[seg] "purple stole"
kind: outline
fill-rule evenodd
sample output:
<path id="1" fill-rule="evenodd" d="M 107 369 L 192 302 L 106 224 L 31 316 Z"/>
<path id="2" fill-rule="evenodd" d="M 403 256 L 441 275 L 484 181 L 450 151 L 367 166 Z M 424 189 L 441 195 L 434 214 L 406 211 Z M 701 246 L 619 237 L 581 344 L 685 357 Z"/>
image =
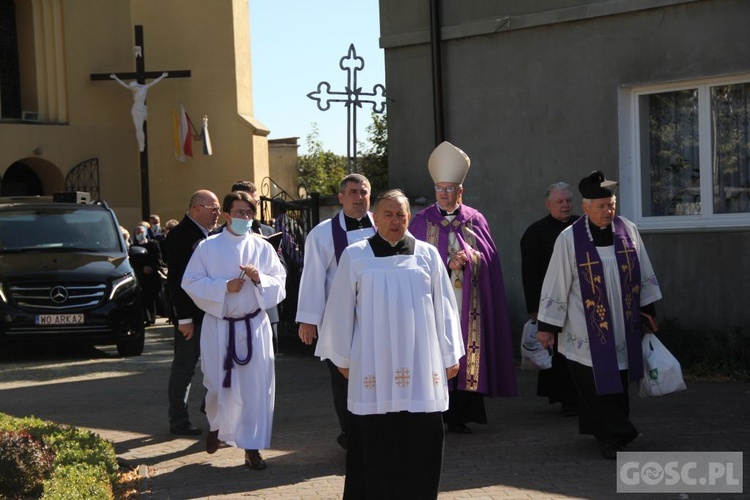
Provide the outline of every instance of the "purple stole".
<path id="1" fill-rule="evenodd" d="M 597 396 L 624 392 L 619 373 L 611 313 L 604 280 L 603 267 L 594 243 L 590 238 L 587 229 L 588 217 L 581 217 L 573 226 L 575 253 L 580 286 L 587 327 Z M 643 378 L 643 363 L 641 349 L 640 282 L 640 267 L 634 243 L 630 237 L 623 222 L 618 216 L 614 218 L 614 243 L 620 278 L 622 305 L 624 316 L 629 377 L 630 382 Z"/>
<path id="2" fill-rule="evenodd" d="M 331 225 L 334 248 L 334 252 L 337 265 L 343 252 L 349 244 L 349 241 L 347 231 L 345 227 L 341 227 L 340 220 L 340 216 L 341 212 L 337 212 L 331 219 Z M 365 215 L 370 219 L 371 223 L 373 222 L 369 212 Z M 373 223 L 372 229 L 377 232 L 376 228 Z"/>
<path id="3" fill-rule="evenodd" d="M 346 229 L 341 227 L 340 220 L 340 212 L 331 218 L 331 224 L 334 247 L 334 251 L 337 265 L 343 252 L 348 245 L 348 238 Z"/>

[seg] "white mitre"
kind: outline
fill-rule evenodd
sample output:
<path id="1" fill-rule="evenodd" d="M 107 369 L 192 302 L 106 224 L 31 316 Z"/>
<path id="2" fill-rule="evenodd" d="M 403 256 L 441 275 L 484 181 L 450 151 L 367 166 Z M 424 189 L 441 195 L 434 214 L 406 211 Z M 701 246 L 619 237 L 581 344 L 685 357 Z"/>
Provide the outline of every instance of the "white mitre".
<path id="1" fill-rule="evenodd" d="M 429 158 L 428 163 L 428 169 L 434 183 L 451 183 L 462 184 L 466 176 L 471 163 L 469 157 L 460 149 L 448 142 L 444 141 L 434 149 Z"/>

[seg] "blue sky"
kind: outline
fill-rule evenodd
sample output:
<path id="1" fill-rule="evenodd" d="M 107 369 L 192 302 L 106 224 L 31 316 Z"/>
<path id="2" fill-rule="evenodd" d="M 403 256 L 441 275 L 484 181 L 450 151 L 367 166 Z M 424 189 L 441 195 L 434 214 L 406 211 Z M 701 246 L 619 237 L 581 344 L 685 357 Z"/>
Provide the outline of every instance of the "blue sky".
<path id="1" fill-rule="evenodd" d="M 299 136 L 299 155 L 307 152 L 307 136 L 312 130 L 313 121 L 317 124 L 324 149 L 346 155 L 346 109 L 343 103 L 332 103 L 328 111 L 321 111 L 307 94 L 316 90 L 322 80 L 330 83 L 332 91 L 343 91 L 347 80 L 347 72 L 340 69 L 339 62 L 347 53 L 350 44 L 354 43 L 358 56 L 365 60 L 365 66 L 358 74 L 358 83 L 364 92 L 372 92 L 375 84 L 385 84 L 384 57 L 378 43 L 379 31 L 378 0 L 250 0 L 250 11 L 254 114 L 270 131 L 269 139 Z M 366 126 L 370 124 L 372 106 L 366 105 L 357 111 L 357 140 L 366 144 Z"/>

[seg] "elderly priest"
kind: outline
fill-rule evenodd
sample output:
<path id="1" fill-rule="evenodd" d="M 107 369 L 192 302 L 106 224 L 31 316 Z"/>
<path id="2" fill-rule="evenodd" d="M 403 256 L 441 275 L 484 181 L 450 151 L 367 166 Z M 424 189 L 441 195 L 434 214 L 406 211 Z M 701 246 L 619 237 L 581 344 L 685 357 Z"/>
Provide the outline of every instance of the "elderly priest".
<path id="1" fill-rule="evenodd" d="M 538 338 L 544 347 L 554 342 L 555 332 L 559 333 L 559 351 L 567 358 L 573 380 L 579 395 L 579 433 L 594 435 L 600 445 L 603 458 L 615 459 L 617 452 L 639 435 L 629 418 L 628 383 L 639 380 L 643 375 L 641 344 L 643 323 L 655 330 L 653 303 L 661 298 L 661 292 L 644 245 L 635 225 L 627 219 L 615 215 L 617 182 L 607 180 L 602 172 L 595 171 L 580 181 L 578 188 L 583 198 L 584 215 L 558 236 L 542 289 L 538 316 L 539 326 Z"/>
<path id="2" fill-rule="evenodd" d="M 437 498 L 442 465 L 444 433 L 441 413 L 448 407 L 448 380 L 457 374 L 459 360 L 464 353 L 456 304 L 444 265 L 435 247 L 417 240 L 406 231 L 410 215 L 409 202 L 401 191 L 391 190 L 382 193 L 374 205 L 374 220 L 379 232 L 370 238 L 350 245 L 342 254 L 327 302 L 316 352 L 323 359 L 330 359 L 348 379 L 348 441 L 344 498 Z"/>

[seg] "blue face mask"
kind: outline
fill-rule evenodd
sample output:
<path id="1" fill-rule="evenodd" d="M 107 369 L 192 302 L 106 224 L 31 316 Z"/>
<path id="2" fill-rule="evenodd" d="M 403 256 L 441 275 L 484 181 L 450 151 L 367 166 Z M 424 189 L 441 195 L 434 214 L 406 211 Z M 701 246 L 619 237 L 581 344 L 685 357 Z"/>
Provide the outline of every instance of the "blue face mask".
<path id="1" fill-rule="evenodd" d="M 247 219 L 233 218 L 229 227 L 234 234 L 238 235 L 242 235 L 246 233 L 250 230 L 252 223 L 252 219 Z"/>

